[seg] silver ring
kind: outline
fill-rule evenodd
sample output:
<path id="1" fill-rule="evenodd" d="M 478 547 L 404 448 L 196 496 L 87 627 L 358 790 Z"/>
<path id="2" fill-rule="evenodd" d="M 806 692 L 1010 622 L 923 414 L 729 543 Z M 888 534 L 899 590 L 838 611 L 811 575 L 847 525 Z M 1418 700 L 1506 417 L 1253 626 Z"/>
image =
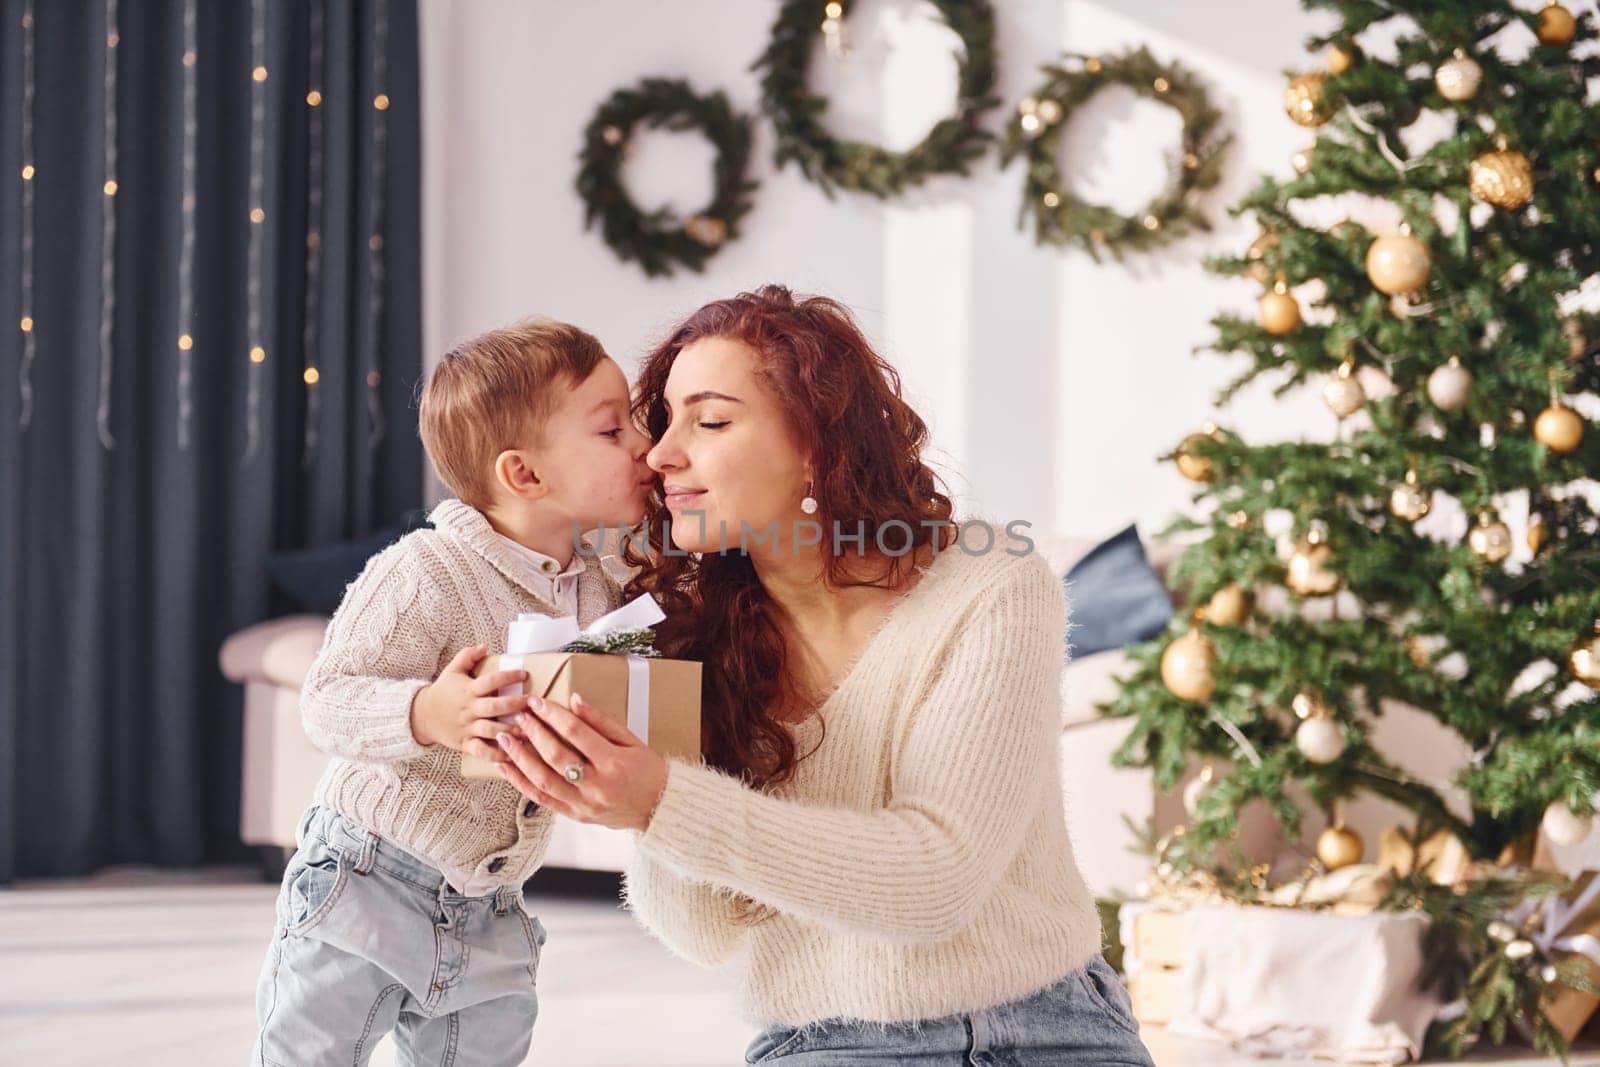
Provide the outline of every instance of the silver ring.
<path id="1" fill-rule="evenodd" d="M 564 768 L 563 774 L 567 781 L 575 784 L 581 781 L 584 775 L 584 768 L 579 764 L 572 764 Z"/>

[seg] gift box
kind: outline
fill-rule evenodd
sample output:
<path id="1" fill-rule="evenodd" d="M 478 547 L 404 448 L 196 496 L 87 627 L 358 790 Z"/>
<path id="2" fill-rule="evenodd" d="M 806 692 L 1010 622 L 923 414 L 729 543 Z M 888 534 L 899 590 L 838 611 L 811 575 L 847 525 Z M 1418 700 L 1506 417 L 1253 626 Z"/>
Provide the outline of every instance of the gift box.
<path id="1" fill-rule="evenodd" d="M 1222 1042 L 1241 1052 L 1263 1056 L 1327 1058 L 1356 1063 L 1403 1063 L 1418 1057 L 1426 1030 L 1440 1008 L 1437 997 L 1419 988 L 1427 917 L 1416 912 L 1349 915 L 1287 907 L 1214 903 L 1172 908 L 1166 901 L 1125 904 L 1121 914 L 1126 968 L 1136 1015 L 1142 1024 L 1163 1025 L 1176 1034 Z"/>
<path id="2" fill-rule="evenodd" d="M 664 617 L 652 598 L 645 595 L 579 631 L 575 618 L 524 615 L 511 625 L 506 653 L 484 658 L 474 676 L 505 670 L 526 670 L 527 682 L 502 689 L 500 694 L 537 696 L 571 707 L 573 693 L 581 693 L 586 702 L 639 737 L 660 755 L 697 761 L 701 756 L 701 663 L 658 657 L 650 645 L 650 627 Z M 466 778 L 498 778 L 495 762 L 462 753 L 461 770 Z"/>
<path id="3" fill-rule="evenodd" d="M 1182 997 L 1182 979 L 1181 968 L 1186 918 L 1184 912 L 1165 906 L 1140 903 L 1127 903 L 1120 908 L 1119 919 L 1124 969 L 1135 1016 L 1142 1025 L 1166 1025 L 1180 1009 Z"/>
<path id="4" fill-rule="evenodd" d="M 1535 937 L 1536 944 L 1559 966 L 1574 958 L 1583 960 L 1589 982 L 1600 985 L 1600 872 L 1590 870 L 1579 875 L 1568 892 L 1560 898 L 1547 901 L 1544 906 L 1543 930 Z M 1542 998 L 1540 1007 L 1569 1043 L 1582 1031 L 1600 1008 L 1600 996 L 1565 985 L 1555 985 Z"/>

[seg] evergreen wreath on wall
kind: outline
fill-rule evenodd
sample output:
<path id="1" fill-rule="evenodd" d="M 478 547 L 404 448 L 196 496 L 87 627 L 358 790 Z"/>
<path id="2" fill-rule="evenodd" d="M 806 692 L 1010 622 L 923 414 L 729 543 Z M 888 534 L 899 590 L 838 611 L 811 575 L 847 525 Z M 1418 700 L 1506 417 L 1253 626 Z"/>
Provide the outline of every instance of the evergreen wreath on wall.
<path id="1" fill-rule="evenodd" d="M 968 164 L 985 153 L 993 137 L 979 125 L 984 114 L 1000 102 L 993 94 L 996 79 L 995 18 L 990 0 L 930 0 L 941 18 L 960 39 L 956 112 L 938 122 L 918 144 L 901 153 L 872 144 L 834 138 L 821 124 L 828 101 L 807 89 L 807 74 L 813 47 L 820 33 L 838 53 L 849 5 L 845 0 L 784 0 L 774 24 L 769 45 L 753 67 L 761 73 L 762 108 L 774 124 L 777 136 L 776 161 L 779 166 L 793 162 L 829 195 L 837 188 L 889 198 L 940 174 L 967 174 Z"/>
<path id="2" fill-rule="evenodd" d="M 700 96 L 682 79 L 646 78 L 634 87 L 618 90 L 601 105 L 586 128 L 576 188 L 585 205 L 585 228 L 599 224 L 603 238 L 621 259 L 638 262 L 648 276 L 670 275 L 677 264 L 698 272 L 719 249 L 738 236 L 739 221 L 749 212 L 757 182 L 745 178 L 752 145 L 752 119 L 735 111 L 721 91 Z M 715 148 L 714 194 L 709 204 L 685 220 L 666 207 L 646 212 L 635 203 L 622 182 L 621 170 L 633 133 L 642 122 L 646 127 L 674 131 L 700 131 Z"/>
<path id="3" fill-rule="evenodd" d="M 1178 64 L 1161 64 L 1144 47 L 1112 56 L 1069 56 L 1042 69 L 1047 80 L 1020 103 L 1001 144 L 1002 165 L 1020 156 L 1026 163 L 1019 227 L 1032 218 L 1035 240 L 1040 244 L 1083 246 L 1097 261 L 1106 250 L 1119 259 L 1127 251 L 1148 251 L 1211 225 L 1196 205 L 1196 194 L 1219 183 L 1224 152 L 1232 137 L 1221 128 L 1222 114 L 1211 104 L 1201 80 Z M 1058 159 L 1063 129 L 1076 111 L 1100 90 L 1117 85 L 1177 110 L 1183 121 L 1180 151 L 1171 162 L 1169 182 L 1148 204 L 1130 216 L 1081 198 L 1063 187 Z"/>

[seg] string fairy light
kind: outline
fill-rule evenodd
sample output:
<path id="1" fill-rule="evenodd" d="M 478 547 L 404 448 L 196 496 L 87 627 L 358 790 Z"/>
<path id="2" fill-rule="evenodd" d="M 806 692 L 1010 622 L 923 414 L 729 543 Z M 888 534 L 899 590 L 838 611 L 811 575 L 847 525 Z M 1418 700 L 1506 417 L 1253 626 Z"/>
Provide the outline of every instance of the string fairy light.
<path id="1" fill-rule="evenodd" d="M 113 374 L 113 333 L 115 310 L 115 259 L 117 172 L 117 51 L 120 38 L 117 29 L 118 0 L 105 0 L 104 11 L 106 42 L 104 57 L 104 90 L 103 150 L 105 179 L 102 188 L 101 303 L 99 330 L 100 372 L 96 422 L 100 442 L 107 451 L 116 448 L 110 427 Z"/>
<path id="2" fill-rule="evenodd" d="M 192 373 L 194 338 L 194 274 L 196 185 L 197 107 L 197 0 L 185 0 L 183 12 L 183 51 L 181 59 L 183 76 L 181 241 L 180 250 L 179 277 L 177 404 L 178 415 L 177 438 L 179 450 L 189 450 L 193 410 L 192 389 Z"/>
<path id="3" fill-rule="evenodd" d="M 262 316 L 261 312 L 263 247 L 265 212 L 263 200 L 265 144 L 265 111 L 268 70 L 265 64 L 265 0 L 251 0 L 251 72 L 249 210 L 249 237 L 247 259 L 247 314 L 246 337 L 248 348 L 246 414 L 246 442 L 242 464 L 247 465 L 254 457 L 261 442 L 261 409 L 266 357 L 262 336 Z"/>
<path id="4" fill-rule="evenodd" d="M 387 52 L 389 25 L 389 6 L 387 0 L 377 0 L 375 7 L 374 33 L 372 186 L 369 198 L 368 256 L 369 270 L 367 400 L 371 429 L 368 442 L 369 451 L 375 451 L 384 439 L 385 423 L 382 406 L 380 361 L 382 349 L 381 324 L 385 279 L 382 228 L 385 220 L 387 173 L 387 113 L 391 102 L 387 94 Z"/>
<path id="5" fill-rule="evenodd" d="M 303 464 L 310 467 L 316 450 L 320 409 L 319 328 L 321 256 L 321 230 L 323 222 L 323 88 L 325 0 L 313 0 L 310 10 L 308 60 L 308 90 L 305 97 L 308 125 L 308 169 L 304 317 L 302 346 L 304 355 L 303 381 L 306 387 L 306 403 Z"/>
<path id="6" fill-rule="evenodd" d="M 34 187 L 37 171 L 33 151 L 33 110 L 35 90 L 34 29 L 34 0 L 24 0 L 21 18 L 22 40 L 22 113 L 20 122 L 21 154 L 20 284 L 19 327 L 22 337 L 22 354 L 19 376 L 20 409 L 19 432 L 26 432 L 31 423 L 33 404 L 32 368 L 37 352 L 33 301 Z"/>

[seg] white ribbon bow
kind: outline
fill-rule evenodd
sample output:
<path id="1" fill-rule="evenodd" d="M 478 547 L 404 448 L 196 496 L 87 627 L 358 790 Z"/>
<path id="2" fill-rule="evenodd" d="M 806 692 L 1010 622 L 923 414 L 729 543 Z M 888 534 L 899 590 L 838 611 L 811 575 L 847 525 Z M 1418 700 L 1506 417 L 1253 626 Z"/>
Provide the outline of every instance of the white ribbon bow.
<path id="1" fill-rule="evenodd" d="M 644 594 L 580 629 L 576 616 L 551 617 L 534 613 L 523 613 L 509 627 L 506 653 L 499 658 L 500 670 L 520 670 L 522 657 L 531 654 L 556 651 L 578 638 L 599 638 L 610 633 L 651 627 L 665 619 L 665 614 L 651 594 Z M 647 743 L 649 735 L 649 660 L 643 657 L 627 654 L 628 679 L 627 716 L 629 730 Z M 501 689 L 501 695 L 521 695 L 524 686 L 519 683 Z"/>
<path id="2" fill-rule="evenodd" d="M 1591 878 L 1584 890 L 1570 903 L 1554 897 L 1546 899 L 1543 928 L 1532 939 L 1536 946 L 1548 957 L 1554 950 L 1577 952 L 1600 965 L 1600 940 L 1591 934 L 1583 933 L 1562 937 L 1561 933 L 1573 916 L 1580 913 L 1600 896 L 1600 875 Z"/>

